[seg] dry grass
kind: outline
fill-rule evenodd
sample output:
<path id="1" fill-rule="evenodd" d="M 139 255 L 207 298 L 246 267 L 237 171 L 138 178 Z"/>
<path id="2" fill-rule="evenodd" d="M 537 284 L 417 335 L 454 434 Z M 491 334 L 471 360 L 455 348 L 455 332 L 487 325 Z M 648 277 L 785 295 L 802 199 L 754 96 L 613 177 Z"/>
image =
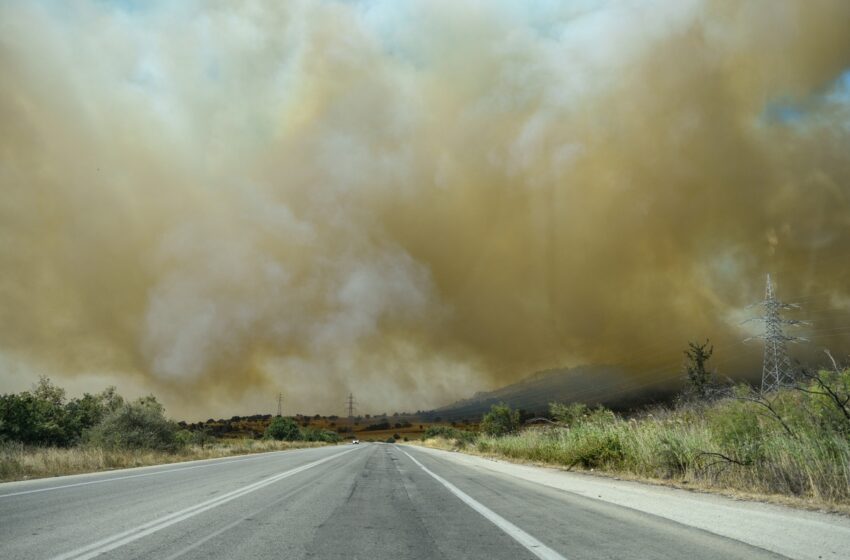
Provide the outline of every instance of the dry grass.
<path id="1" fill-rule="evenodd" d="M 236 440 L 223 440 L 204 446 L 188 446 L 180 451 L 172 453 L 146 450 L 106 450 L 95 447 L 83 446 L 68 448 L 44 447 L 30 447 L 17 444 L 8 444 L 0 445 L 0 482 L 67 475 L 196 460 L 275 451 L 316 447 L 320 447 L 328 444 L 313 442 L 288 442 L 284 441 L 240 439 Z"/>

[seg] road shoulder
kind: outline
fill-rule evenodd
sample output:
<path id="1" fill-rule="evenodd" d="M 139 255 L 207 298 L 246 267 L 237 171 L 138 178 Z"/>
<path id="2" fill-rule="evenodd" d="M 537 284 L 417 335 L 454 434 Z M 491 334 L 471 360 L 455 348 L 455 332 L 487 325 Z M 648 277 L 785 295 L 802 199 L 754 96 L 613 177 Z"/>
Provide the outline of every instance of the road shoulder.
<path id="1" fill-rule="evenodd" d="M 697 493 L 678 489 L 567 472 L 558 469 L 517 464 L 463 453 L 447 451 L 413 445 L 408 448 L 473 468 L 501 474 L 654 515 L 793 558 L 810 559 L 843 558 L 850 543 L 850 518 L 833 514 L 799 510 L 776 505 L 736 500 L 718 495 Z"/>

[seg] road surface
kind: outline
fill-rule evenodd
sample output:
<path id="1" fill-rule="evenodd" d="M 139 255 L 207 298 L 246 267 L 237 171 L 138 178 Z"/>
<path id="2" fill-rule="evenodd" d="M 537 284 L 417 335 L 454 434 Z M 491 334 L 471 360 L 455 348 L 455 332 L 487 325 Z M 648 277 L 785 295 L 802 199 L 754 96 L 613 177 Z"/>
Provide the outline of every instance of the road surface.
<path id="1" fill-rule="evenodd" d="M 542 469 L 511 465 L 405 445 L 364 444 L 291 451 L 14 483 L 0 484 L 0 559 L 81 559 L 85 558 L 228 559 L 314 558 L 325 559 L 604 559 L 752 559 L 790 557 L 848 558 L 850 526 L 846 518 L 788 510 L 771 506 L 747 506 L 719 498 L 618 482 Z M 766 538 L 727 536 L 754 519 L 754 532 L 773 526 Z M 802 527 L 804 540 L 782 537 Z M 712 515 L 717 515 L 718 534 L 712 530 Z M 709 517 L 697 516 L 703 502 Z"/>

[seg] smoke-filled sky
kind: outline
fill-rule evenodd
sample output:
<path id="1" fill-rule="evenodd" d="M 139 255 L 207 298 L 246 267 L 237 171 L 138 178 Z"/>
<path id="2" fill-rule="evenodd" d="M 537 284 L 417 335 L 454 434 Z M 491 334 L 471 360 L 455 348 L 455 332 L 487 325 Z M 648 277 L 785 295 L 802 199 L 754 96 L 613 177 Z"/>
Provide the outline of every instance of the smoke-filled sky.
<path id="1" fill-rule="evenodd" d="M 772 271 L 782 298 L 801 302 L 810 342 L 791 349 L 796 355 L 814 357 L 823 346 L 845 355 L 850 346 L 850 9 L 847 0 L 498 2 L 494 1 L 114 2 L 6 1 L 0 3 L 0 392 L 27 389 L 42 373 L 77 392 L 114 384 L 128 395 L 154 391 L 177 417 L 191 418 L 272 411 L 281 389 L 288 411 L 339 413 L 350 390 L 365 412 L 424 409 L 507 383 L 541 368 L 597 363 L 629 365 L 645 386 L 676 379 L 686 341 L 712 337 L 721 374 L 759 375 L 759 343 L 740 344 L 758 325 L 740 326 Z"/>

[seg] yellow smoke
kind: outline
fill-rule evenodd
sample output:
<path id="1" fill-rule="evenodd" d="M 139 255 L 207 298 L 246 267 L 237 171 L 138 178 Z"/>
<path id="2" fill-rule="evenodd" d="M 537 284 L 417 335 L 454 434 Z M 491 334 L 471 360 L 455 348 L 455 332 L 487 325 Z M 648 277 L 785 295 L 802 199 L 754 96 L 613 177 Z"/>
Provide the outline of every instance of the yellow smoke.
<path id="1" fill-rule="evenodd" d="M 675 377 L 686 341 L 713 337 L 722 374 L 757 375 L 759 348 L 740 346 L 745 306 L 761 297 L 766 271 L 778 278 L 780 296 L 805 303 L 801 316 L 816 321 L 798 355 L 811 358 L 819 347 L 847 350 L 850 310 L 846 255 L 850 254 L 850 87 L 835 83 L 850 64 L 850 3 L 790 1 L 621 3 L 593 9 L 528 7 L 523 3 L 288 3 L 274 8 L 251 3 L 168 5 L 130 10 L 106 3 L 7 2 L 0 6 L 0 271 L 0 391 L 24 388 L 41 372 L 86 388 L 92 378 L 158 392 L 176 415 L 223 415 L 271 409 L 279 387 L 294 410 L 339 412 L 350 389 L 368 410 L 428 408 L 546 367 L 592 363 L 629 365 L 649 384 Z"/>

